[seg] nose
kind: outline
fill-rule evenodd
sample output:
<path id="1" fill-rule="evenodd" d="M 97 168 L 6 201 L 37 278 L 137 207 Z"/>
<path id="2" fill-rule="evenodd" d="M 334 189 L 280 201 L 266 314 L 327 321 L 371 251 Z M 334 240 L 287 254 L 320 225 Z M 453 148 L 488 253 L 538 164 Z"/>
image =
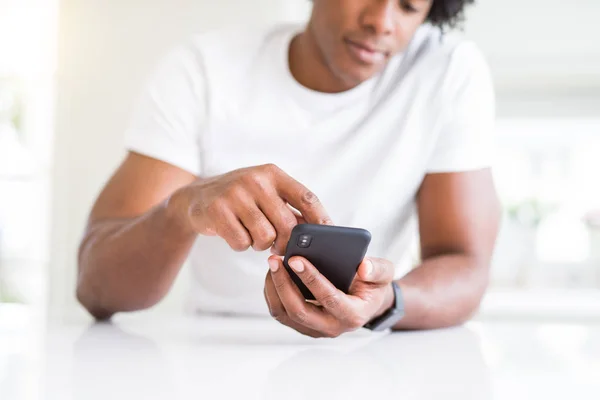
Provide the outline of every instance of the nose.
<path id="1" fill-rule="evenodd" d="M 391 33 L 394 28 L 394 22 L 393 15 L 396 0 L 373 0 L 366 6 L 361 15 L 361 23 L 366 30 L 370 31 L 370 33 L 380 35 L 386 35 Z"/>

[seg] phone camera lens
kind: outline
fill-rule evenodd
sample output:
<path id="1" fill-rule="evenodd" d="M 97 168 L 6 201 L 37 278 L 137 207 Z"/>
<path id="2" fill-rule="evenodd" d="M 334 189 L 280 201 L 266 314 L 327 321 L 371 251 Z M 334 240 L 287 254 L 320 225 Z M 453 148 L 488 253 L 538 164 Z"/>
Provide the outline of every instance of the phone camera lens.
<path id="1" fill-rule="evenodd" d="M 300 235 L 298 239 L 298 247 L 303 248 L 307 248 L 310 246 L 312 239 L 313 238 L 309 235 Z"/>

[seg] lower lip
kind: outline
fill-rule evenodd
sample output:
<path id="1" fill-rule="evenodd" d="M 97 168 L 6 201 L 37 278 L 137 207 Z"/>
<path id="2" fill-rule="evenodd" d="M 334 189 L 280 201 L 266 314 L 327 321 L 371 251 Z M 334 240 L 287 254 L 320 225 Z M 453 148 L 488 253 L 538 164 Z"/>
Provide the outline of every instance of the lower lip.
<path id="1" fill-rule="evenodd" d="M 366 64 L 371 64 L 369 65 L 378 64 L 384 62 L 385 58 L 384 53 L 376 51 L 370 51 L 353 43 L 349 41 L 345 41 L 349 49 L 351 54 L 360 62 Z"/>

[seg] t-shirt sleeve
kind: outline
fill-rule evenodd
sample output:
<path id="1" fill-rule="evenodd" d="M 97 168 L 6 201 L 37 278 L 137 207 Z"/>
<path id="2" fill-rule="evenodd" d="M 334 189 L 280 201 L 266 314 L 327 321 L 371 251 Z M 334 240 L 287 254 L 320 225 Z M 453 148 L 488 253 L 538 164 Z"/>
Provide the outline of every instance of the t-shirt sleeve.
<path id="1" fill-rule="evenodd" d="M 182 45 L 169 53 L 156 67 L 146 85 L 137 103 L 125 135 L 125 146 L 127 150 L 160 160 L 185 170 L 197 176 L 201 175 L 201 136 L 206 117 L 205 73 L 199 52 L 190 45 Z"/>
<path id="2" fill-rule="evenodd" d="M 432 173 L 455 172 L 474 170 L 491 167 L 494 143 L 495 97 L 490 70 L 482 54 L 474 44 L 466 42 L 460 45 L 453 51 L 442 92 L 445 110 L 437 140 L 427 166 L 427 172 Z"/>

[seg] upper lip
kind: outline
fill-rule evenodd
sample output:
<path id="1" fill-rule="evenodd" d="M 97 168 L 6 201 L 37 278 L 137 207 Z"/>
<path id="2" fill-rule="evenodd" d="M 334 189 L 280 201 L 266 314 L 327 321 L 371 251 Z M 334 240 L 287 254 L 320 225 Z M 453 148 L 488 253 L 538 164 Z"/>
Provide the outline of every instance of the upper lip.
<path id="1" fill-rule="evenodd" d="M 377 46 L 370 43 L 348 39 L 346 39 L 346 41 L 357 46 L 362 48 L 370 52 L 376 53 L 375 52 L 386 54 L 388 53 L 384 50 L 379 49 Z"/>

